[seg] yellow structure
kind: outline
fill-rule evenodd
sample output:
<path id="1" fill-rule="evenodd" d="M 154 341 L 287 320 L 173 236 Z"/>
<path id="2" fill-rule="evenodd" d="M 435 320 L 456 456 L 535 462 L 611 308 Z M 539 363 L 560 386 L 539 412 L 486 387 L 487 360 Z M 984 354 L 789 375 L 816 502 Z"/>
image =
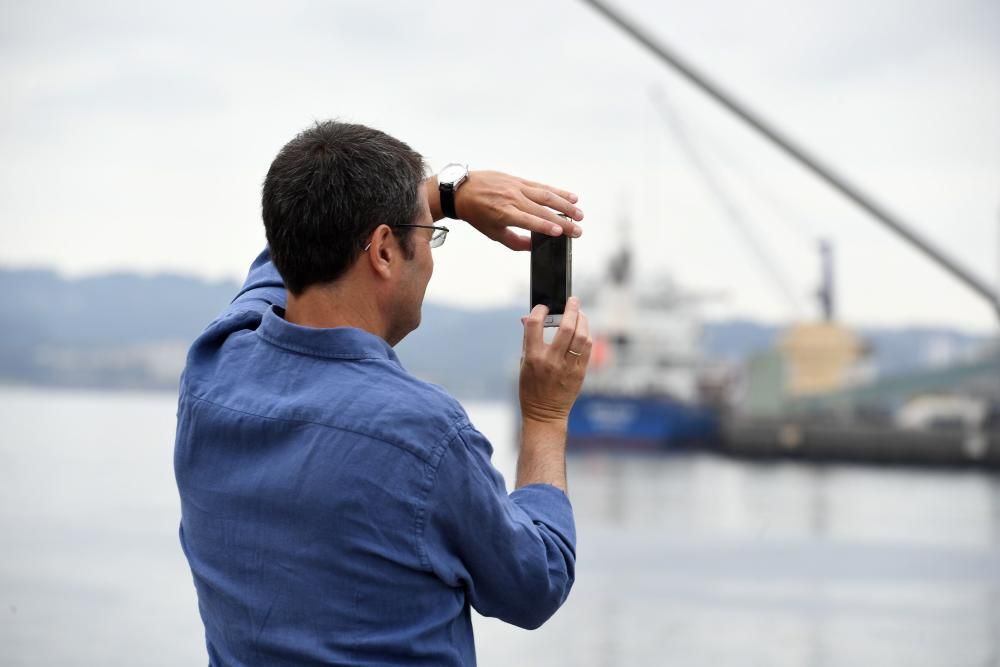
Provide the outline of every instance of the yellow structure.
<path id="1" fill-rule="evenodd" d="M 795 325 L 782 336 L 779 346 L 785 362 L 786 376 L 785 393 L 789 398 L 837 390 L 846 386 L 851 379 L 858 362 L 866 353 L 865 345 L 852 331 L 835 323 L 821 322 Z"/>

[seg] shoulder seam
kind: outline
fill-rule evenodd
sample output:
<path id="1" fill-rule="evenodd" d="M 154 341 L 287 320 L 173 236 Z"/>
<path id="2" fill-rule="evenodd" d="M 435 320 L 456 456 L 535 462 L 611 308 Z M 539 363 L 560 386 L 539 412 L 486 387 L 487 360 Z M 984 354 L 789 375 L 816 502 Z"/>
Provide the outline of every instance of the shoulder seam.
<path id="1" fill-rule="evenodd" d="M 342 426 L 317 421 L 302 419 L 291 419 L 283 417 L 275 417 L 238 409 L 211 400 L 196 394 L 185 387 L 181 387 L 180 396 L 186 395 L 193 399 L 228 411 L 273 421 L 301 424 L 310 424 L 333 430 L 346 432 L 369 438 L 392 446 L 427 464 L 431 463 L 428 458 L 420 455 L 404 444 L 371 434 Z M 445 438 L 452 437 L 452 433 L 455 429 L 454 421 L 445 434 Z M 436 455 L 432 452 L 429 458 L 440 459 L 440 455 Z"/>
<path id="2" fill-rule="evenodd" d="M 391 358 L 383 356 L 369 355 L 348 354 L 330 353 L 320 354 L 315 351 L 302 346 L 281 342 L 277 342 L 267 335 L 257 329 L 257 335 L 265 342 L 277 348 L 311 357 L 322 359 L 329 359 L 345 361 L 380 361 L 389 362 L 399 366 L 399 364 L 394 362 Z"/>

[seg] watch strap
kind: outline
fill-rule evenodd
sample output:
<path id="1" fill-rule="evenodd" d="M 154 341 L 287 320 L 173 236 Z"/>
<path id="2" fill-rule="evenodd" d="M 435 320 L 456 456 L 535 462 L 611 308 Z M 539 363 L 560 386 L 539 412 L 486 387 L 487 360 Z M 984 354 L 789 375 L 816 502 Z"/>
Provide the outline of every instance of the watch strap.
<path id="1" fill-rule="evenodd" d="M 454 220 L 458 218 L 455 208 L 455 191 L 454 184 L 450 183 L 441 183 L 439 187 L 440 203 L 443 215 Z"/>
<path id="2" fill-rule="evenodd" d="M 468 165 L 459 163 L 448 163 L 439 174 L 438 186 L 441 209 L 444 216 L 453 219 L 459 220 L 456 209 L 456 193 L 458 189 L 468 178 Z M 441 176 L 448 174 L 446 180 L 441 180 Z M 457 169 L 459 175 L 454 175 Z"/>

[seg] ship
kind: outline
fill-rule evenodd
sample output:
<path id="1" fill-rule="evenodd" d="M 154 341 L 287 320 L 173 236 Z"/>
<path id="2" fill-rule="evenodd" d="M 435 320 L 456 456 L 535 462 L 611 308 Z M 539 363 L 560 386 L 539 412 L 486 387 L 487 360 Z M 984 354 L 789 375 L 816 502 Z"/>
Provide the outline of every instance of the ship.
<path id="1" fill-rule="evenodd" d="M 718 440 L 720 421 L 720 401 L 712 367 L 705 360 L 701 347 L 702 333 L 698 296 L 686 292 L 665 275 L 640 287 L 633 279 L 632 251 L 626 244 L 612 256 L 603 280 L 579 292 L 586 305 L 594 342 L 588 373 L 581 392 L 571 412 L 568 427 L 568 451 L 604 450 L 617 451 L 667 451 L 713 446 Z"/>

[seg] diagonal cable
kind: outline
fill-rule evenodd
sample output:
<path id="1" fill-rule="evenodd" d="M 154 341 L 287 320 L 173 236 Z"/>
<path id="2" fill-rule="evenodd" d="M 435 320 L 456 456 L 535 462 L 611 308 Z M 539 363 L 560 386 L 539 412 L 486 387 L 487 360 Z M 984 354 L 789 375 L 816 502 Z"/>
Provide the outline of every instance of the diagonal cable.
<path id="1" fill-rule="evenodd" d="M 660 89 L 654 87 L 650 96 L 672 134 L 678 147 L 683 151 L 688 160 L 695 168 L 708 191 L 719 204 L 727 219 L 737 231 L 755 259 L 759 267 L 773 287 L 781 296 L 796 319 L 801 319 L 802 308 L 797 296 L 791 288 L 790 284 L 753 231 L 750 224 L 719 179 L 703 159 L 691 141 L 678 115 L 669 103 Z"/>

